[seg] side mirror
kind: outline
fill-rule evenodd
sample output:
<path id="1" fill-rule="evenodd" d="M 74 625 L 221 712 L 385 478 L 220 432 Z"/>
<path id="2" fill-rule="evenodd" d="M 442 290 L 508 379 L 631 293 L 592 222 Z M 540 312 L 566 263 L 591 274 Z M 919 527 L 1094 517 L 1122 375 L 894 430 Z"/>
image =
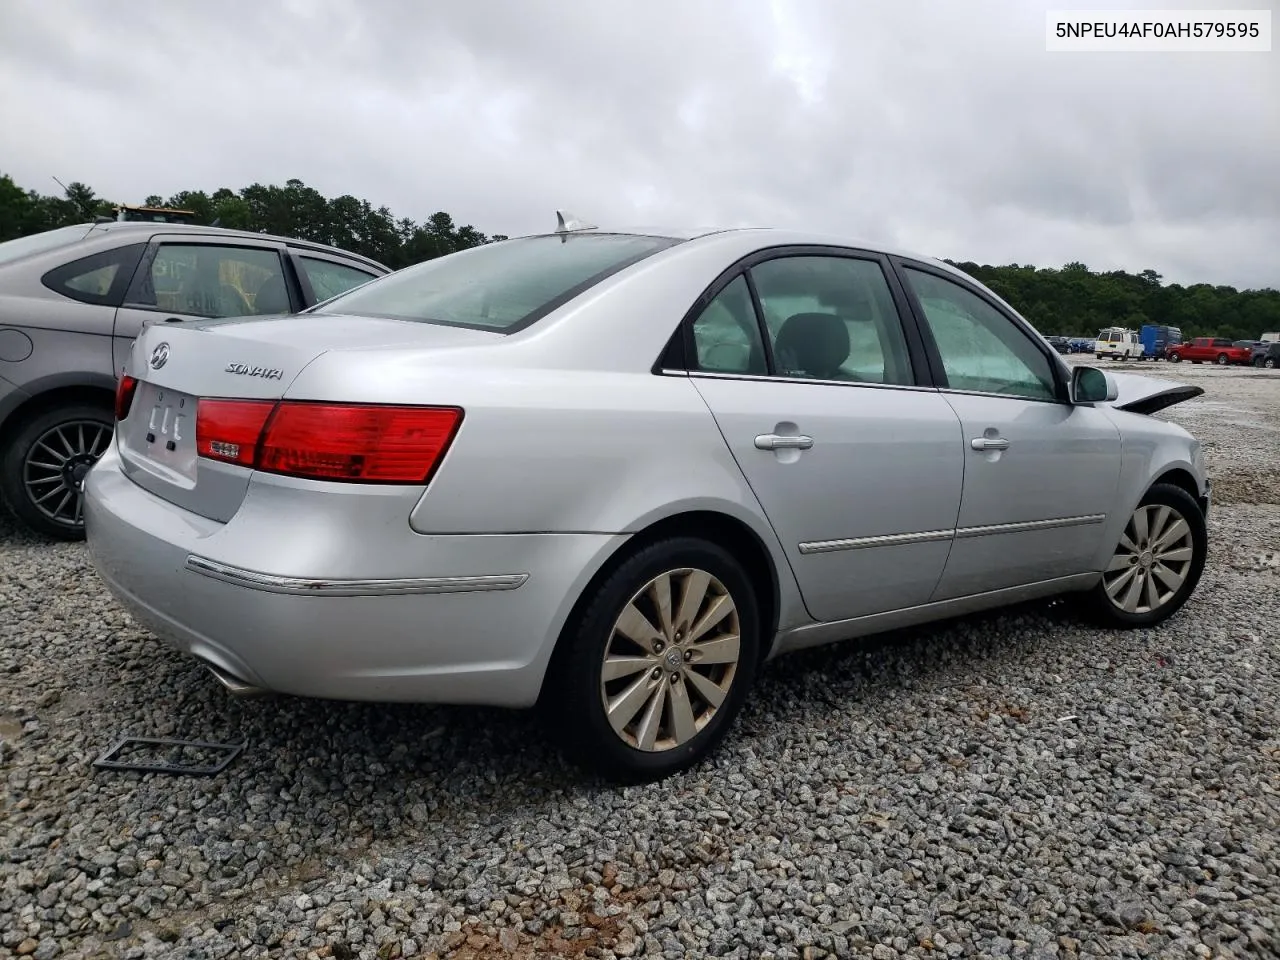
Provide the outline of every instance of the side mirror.
<path id="1" fill-rule="evenodd" d="M 1081 366 L 1073 368 L 1071 379 L 1071 401 L 1076 404 L 1088 404 L 1115 401 L 1119 394 L 1118 387 L 1114 379 L 1107 373 L 1094 367 Z"/>

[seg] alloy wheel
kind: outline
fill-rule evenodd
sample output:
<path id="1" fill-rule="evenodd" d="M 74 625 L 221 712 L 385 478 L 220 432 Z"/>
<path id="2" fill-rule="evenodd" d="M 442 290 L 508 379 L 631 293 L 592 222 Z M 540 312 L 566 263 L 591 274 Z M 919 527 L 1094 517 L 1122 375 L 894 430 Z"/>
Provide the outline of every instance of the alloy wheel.
<path id="1" fill-rule="evenodd" d="M 1109 600 L 1119 609 L 1131 614 L 1143 614 L 1158 610 L 1171 600 L 1186 581 L 1192 569 L 1195 547 L 1191 528 L 1184 516 L 1175 508 L 1162 504 L 1147 504 L 1135 510 L 1121 538 L 1114 555 L 1103 576 L 1104 589 Z"/>
<path id="2" fill-rule="evenodd" d="M 22 480 L 25 492 L 32 506 L 53 523 L 71 529 L 83 527 L 83 496 L 80 487 L 88 471 L 105 451 L 112 435 L 112 428 L 101 422 L 90 420 L 73 420 L 57 424 L 43 433 L 29 449 L 23 462 Z"/>
<path id="3" fill-rule="evenodd" d="M 738 672 L 741 649 L 739 613 L 734 600 L 720 580 L 700 568 L 679 568 L 655 576 L 630 599 L 616 620 L 605 648 L 600 677 L 600 691 L 608 723 L 623 742 L 638 750 L 654 752 L 670 751 L 690 741 L 711 721 L 728 696 Z"/>

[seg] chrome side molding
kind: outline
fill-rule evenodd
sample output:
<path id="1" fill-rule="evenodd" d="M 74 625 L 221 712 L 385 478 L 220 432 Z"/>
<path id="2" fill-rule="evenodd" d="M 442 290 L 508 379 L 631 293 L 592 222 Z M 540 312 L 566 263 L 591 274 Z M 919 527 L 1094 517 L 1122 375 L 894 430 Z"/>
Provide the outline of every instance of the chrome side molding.
<path id="1" fill-rule="evenodd" d="M 190 554 L 185 563 L 186 570 L 220 581 L 267 592 L 292 595 L 337 597 L 430 594 L 513 590 L 524 584 L 530 577 L 527 573 L 516 574 L 392 579 L 334 579 L 290 577 L 257 572 Z"/>

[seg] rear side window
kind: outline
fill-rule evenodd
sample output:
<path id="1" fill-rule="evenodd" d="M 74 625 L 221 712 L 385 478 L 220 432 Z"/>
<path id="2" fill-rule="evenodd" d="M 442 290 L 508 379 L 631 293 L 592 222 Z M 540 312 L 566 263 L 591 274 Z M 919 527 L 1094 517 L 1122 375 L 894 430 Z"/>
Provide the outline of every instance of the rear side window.
<path id="1" fill-rule="evenodd" d="M 378 275 L 331 261 L 302 256 L 298 258 L 310 283 L 317 302 L 330 299 L 374 279 Z"/>
<path id="2" fill-rule="evenodd" d="M 145 242 L 120 247 L 71 261 L 45 273 L 41 280 L 44 285 L 58 294 L 89 304 L 118 306 L 140 258 L 146 247 Z"/>
<path id="3" fill-rule="evenodd" d="M 220 317 L 289 313 L 291 306 L 278 252 L 273 249 L 205 244 L 163 243 L 147 269 L 141 271 L 127 297 L 128 305 L 193 316 Z"/>
<path id="4" fill-rule="evenodd" d="M 527 237 L 483 246 L 428 261 L 387 275 L 324 304 L 318 314 L 353 314 L 512 333 L 531 324 L 609 276 L 679 241 L 670 238 L 632 235 L 580 234 Z"/>
<path id="5" fill-rule="evenodd" d="M 901 323 L 881 266 L 876 261 L 832 256 L 788 256 L 766 261 L 751 268 L 779 376 L 837 381 L 910 385 L 915 382 Z"/>

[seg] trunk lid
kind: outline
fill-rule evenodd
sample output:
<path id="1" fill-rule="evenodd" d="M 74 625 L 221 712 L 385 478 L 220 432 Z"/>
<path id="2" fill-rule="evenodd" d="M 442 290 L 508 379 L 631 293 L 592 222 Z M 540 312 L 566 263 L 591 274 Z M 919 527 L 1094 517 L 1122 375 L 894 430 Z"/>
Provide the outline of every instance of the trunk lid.
<path id="1" fill-rule="evenodd" d="M 317 358 L 333 351 L 408 348 L 446 349 L 481 345 L 503 339 L 500 334 L 432 324 L 360 317 L 295 315 L 282 317 L 221 319 L 148 324 L 137 338 L 125 372 L 139 381 L 127 417 L 116 426 L 116 440 L 125 474 L 148 491 L 184 509 L 221 522 L 229 521 L 243 502 L 253 470 L 196 456 L 196 407 L 200 398 L 280 400 L 300 373 Z"/>

